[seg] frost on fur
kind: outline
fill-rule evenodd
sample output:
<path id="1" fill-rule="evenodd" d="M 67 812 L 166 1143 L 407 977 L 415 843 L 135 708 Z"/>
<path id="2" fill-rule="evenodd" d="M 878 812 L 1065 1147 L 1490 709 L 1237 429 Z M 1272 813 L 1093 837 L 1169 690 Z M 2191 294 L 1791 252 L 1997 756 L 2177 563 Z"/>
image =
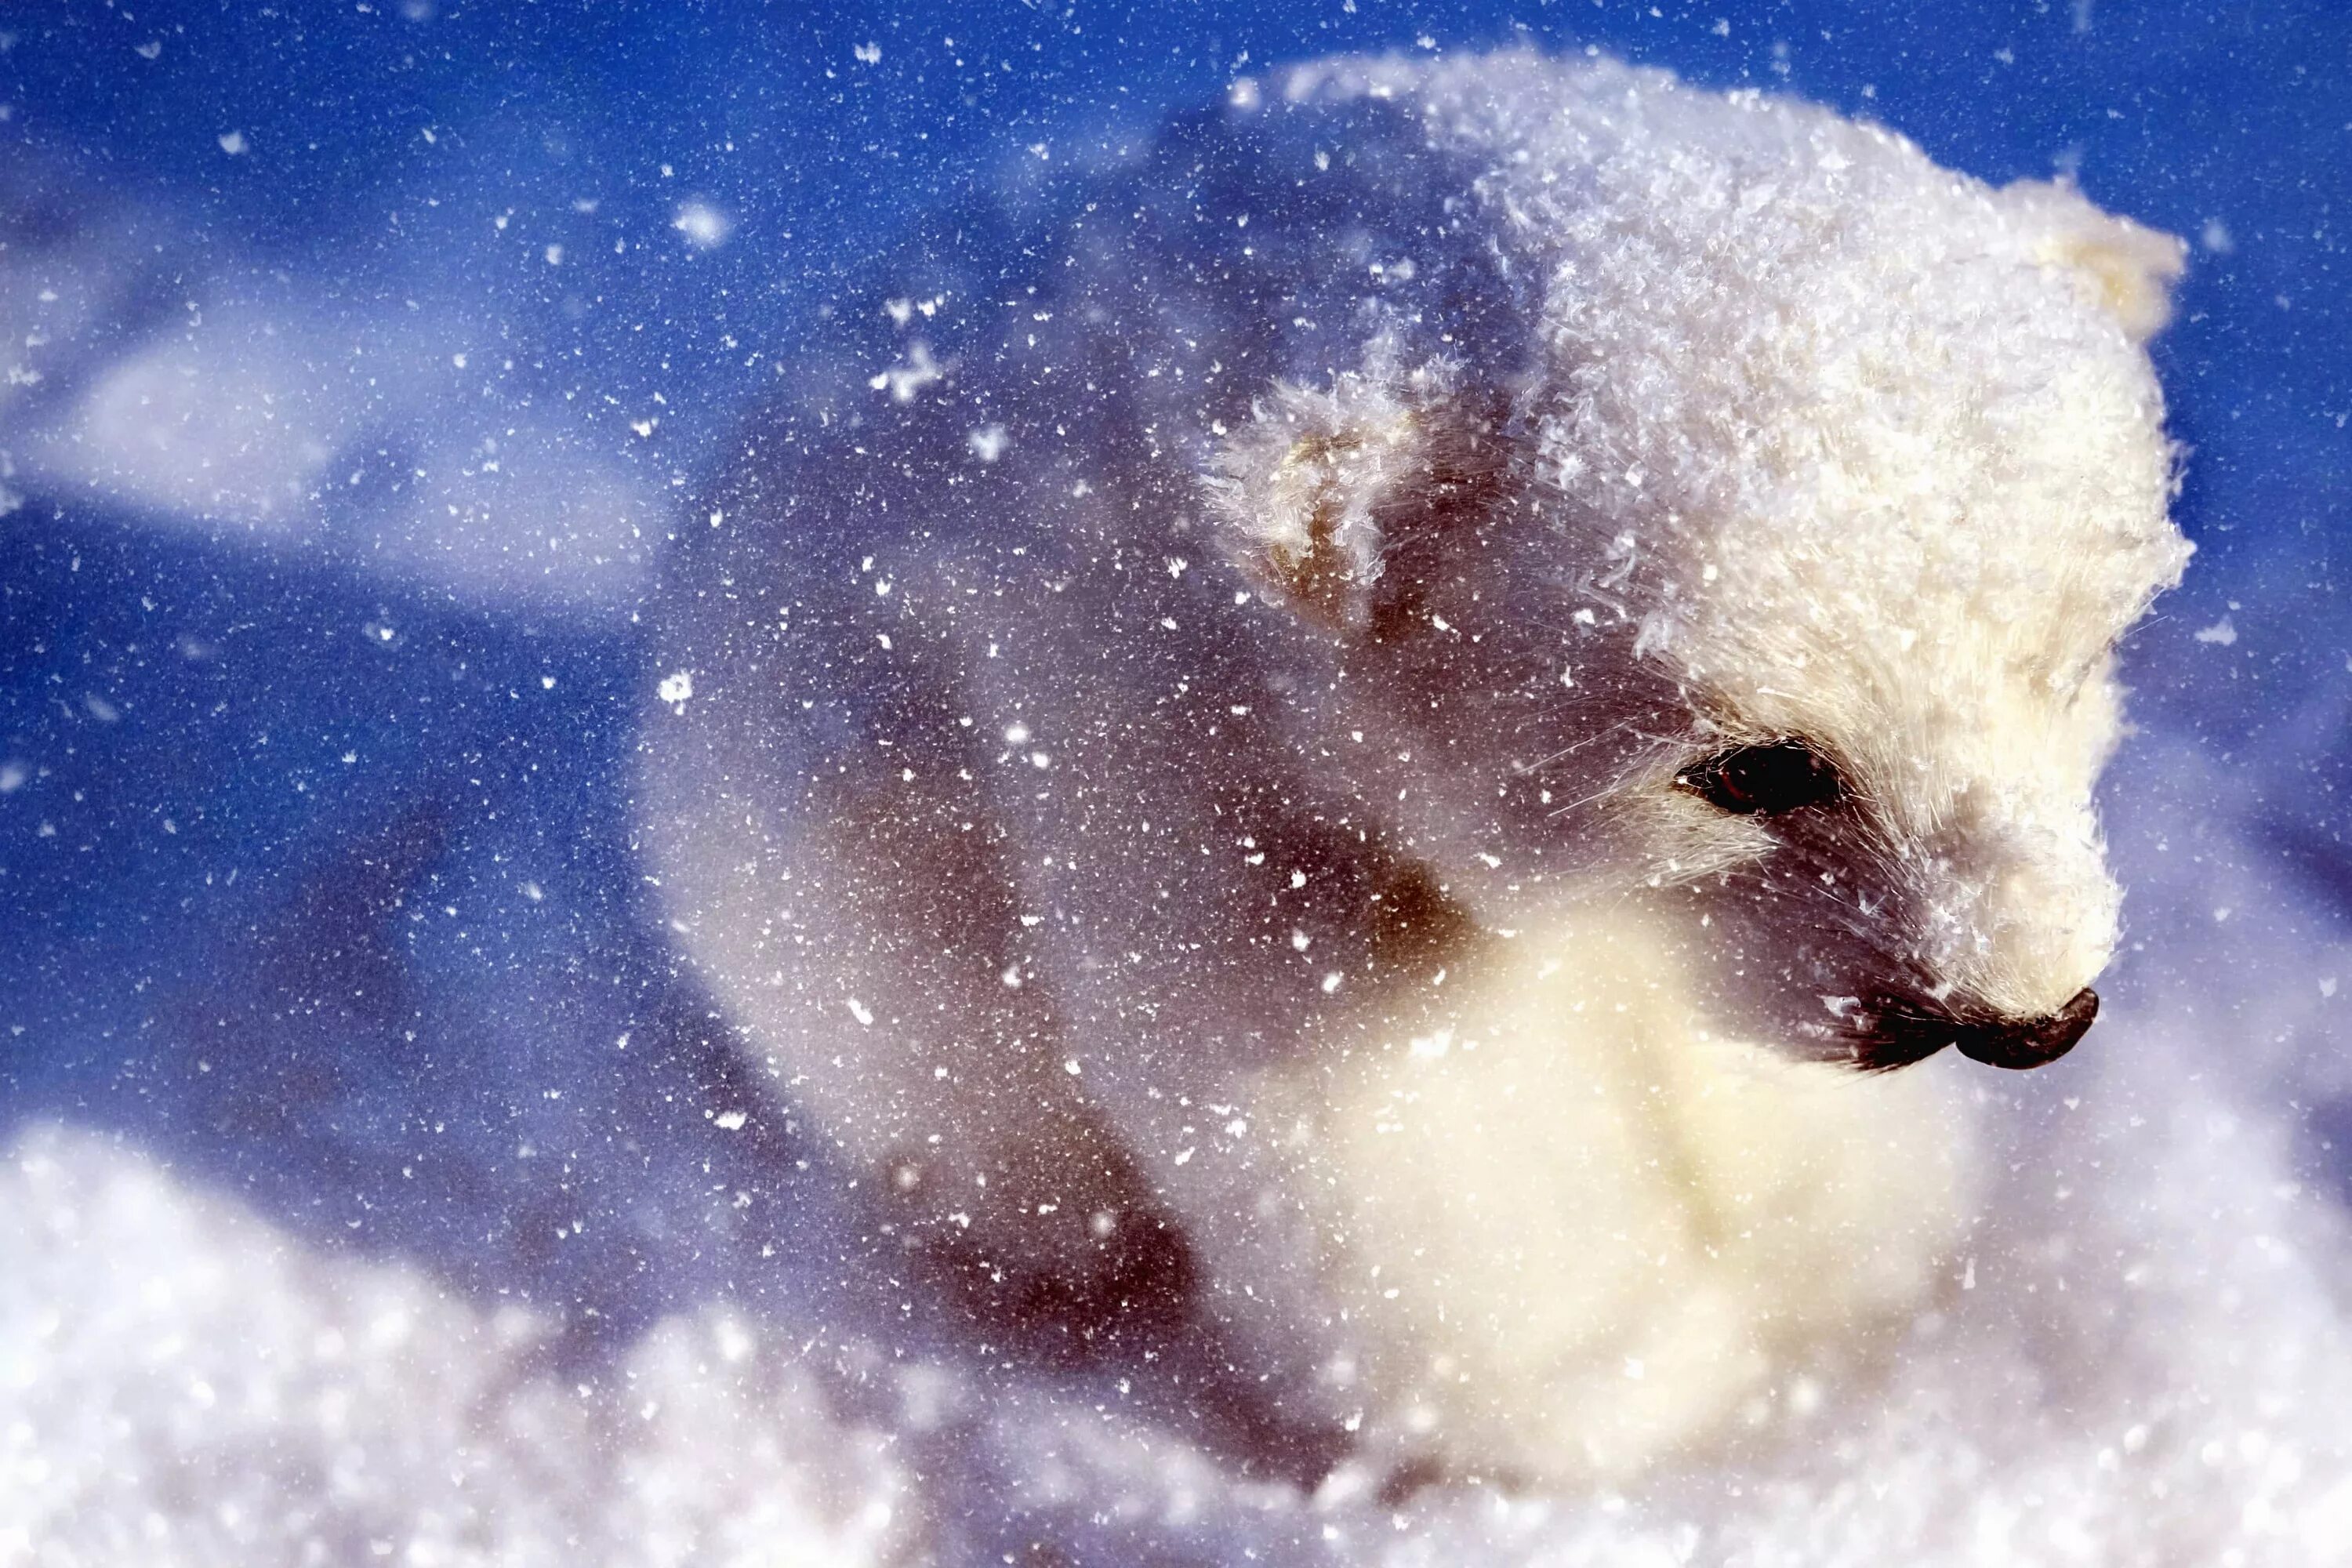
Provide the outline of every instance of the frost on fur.
<path id="1" fill-rule="evenodd" d="M 2037 253 L 2047 264 L 2072 269 L 2093 299 L 2109 311 L 2134 342 L 2144 342 L 2164 329 L 2171 315 L 2170 289 L 2185 270 L 2187 248 L 2183 240 L 2102 211 L 2086 200 L 2069 180 L 2014 182 L 2001 193 L 2028 221 L 2045 231 Z"/>
<path id="2" fill-rule="evenodd" d="M 1491 475 L 1495 455 L 1465 400 L 1458 366 L 1436 359 L 1402 373 L 1395 342 L 1383 336 L 1370 346 L 1363 369 L 1339 374 L 1327 392 L 1283 381 L 1254 405 L 1249 422 L 1227 437 L 1213 459 L 1206 491 L 1235 559 L 1269 592 L 1328 630 L 1361 631 L 1371 622 L 1387 537 L 1392 531 L 1440 526 L 1444 514 L 1465 504 Z"/>

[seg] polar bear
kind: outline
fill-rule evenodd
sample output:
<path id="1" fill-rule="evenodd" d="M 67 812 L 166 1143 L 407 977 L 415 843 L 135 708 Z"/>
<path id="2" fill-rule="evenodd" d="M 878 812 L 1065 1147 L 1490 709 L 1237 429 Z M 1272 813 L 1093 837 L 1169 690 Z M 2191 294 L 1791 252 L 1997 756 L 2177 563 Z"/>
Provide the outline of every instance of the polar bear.
<path id="1" fill-rule="evenodd" d="M 882 1193 L 917 1259 L 992 1315 L 1108 1331 L 1171 1315 L 1215 1324 L 1227 1357 L 1272 1404 L 1404 1466 L 1538 1479 L 1622 1474 L 1732 1422 L 1793 1360 L 1924 1299 L 1966 1205 L 1965 1128 L 1946 1087 L 1883 1072 L 1948 1046 L 2004 1068 L 2052 1060 L 2088 1027 L 2118 919 L 2092 795 L 2119 724 L 2113 645 L 2184 565 L 2159 391 L 2147 355 L 2182 247 L 2049 183 L 1987 188 L 1885 130 L 1763 93 L 1697 91 L 1664 72 L 1524 53 L 1311 65 L 940 222 L 874 293 L 846 293 L 665 571 L 637 792 L 637 827 L 671 930 L 755 1063 Z"/>

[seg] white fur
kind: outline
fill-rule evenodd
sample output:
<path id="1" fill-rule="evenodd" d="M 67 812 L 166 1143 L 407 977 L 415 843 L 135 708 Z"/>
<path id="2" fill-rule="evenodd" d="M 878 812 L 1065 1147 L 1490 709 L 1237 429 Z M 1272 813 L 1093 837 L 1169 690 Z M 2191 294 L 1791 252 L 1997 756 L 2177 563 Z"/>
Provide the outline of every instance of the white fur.
<path id="1" fill-rule="evenodd" d="M 1218 1257 L 1226 1272 L 1303 1321 L 1335 1310 L 1349 1322 L 1328 1365 L 1334 1400 L 1365 1416 L 1385 1457 L 1438 1449 L 1458 1468 L 1526 1479 L 1576 1468 L 1619 1480 L 1733 1420 L 1753 1426 L 1782 1414 L 1793 1368 L 1852 1370 L 1871 1365 L 1900 1315 L 1935 1294 L 1943 1251 L 1958 1235 L 1972 1195 L 1968 1114 L 1941 1074 L 1870 1084 L 1710 1037 L 1656 931 L 1622 906 L 1573 923 L 1494 940 L 1421 995 L 1323 1023 L 1310 1058 L 1255 1089 L 1269 1138 L 1292 1163 L 1311 1245 L 1287 1259 L 1246 1243 Z"/>
<path id="2" fill-rule="evenodd" d="M 1384 1453 L 1526 1477 L 1616 1474 L 1719 1430 L 1783 1368 L 1854 1349 L 1927 1291 L 1966 1191 L 1950 1115 L 1925 1088 L 1760 1057 L 1853 1058 L 1882 994 L 2019 1020 L 2053 1013 L 2097 975 L 2116 925 L 2090 792 L 2119 721 L 2109 650 L 2187 554 L 2166 515 L 2173 463 L 2145 352 L 2179 247 L 2047 184 L 1997 191 L 1937 168 L 1901 138 L 1794 102 L 1694 92 L 1662 73 L 1505 55 L 1453 62 L 1312 67 L 1010 225 L 1004 257 L 911 258 L 887 292 L 943 302 L 920 321 L 875 306 L 812 353 L 708 529 L 682 542 L 657 617 L 671 700 L 649 701 L 640 816 L 671 922 L 748 1047 L 898 1206 L 891 1228 L 949 1281 L 1115 1314 L 1122 1272 L 1179 1234 L 1206 1269 L 1198 1301 L 1256 1388 Z M 1769 819 L 1726 813 L 1678 781 L 1726 747 L 1795 736 L 1834 761 L 1848 792 L 1835 808 Z M 1430 1063 L 1410 1045 L 1445 1030 L 1482 1047 Z M 885 396 L 894 363 L 936 371 L 911 397 Z"/>

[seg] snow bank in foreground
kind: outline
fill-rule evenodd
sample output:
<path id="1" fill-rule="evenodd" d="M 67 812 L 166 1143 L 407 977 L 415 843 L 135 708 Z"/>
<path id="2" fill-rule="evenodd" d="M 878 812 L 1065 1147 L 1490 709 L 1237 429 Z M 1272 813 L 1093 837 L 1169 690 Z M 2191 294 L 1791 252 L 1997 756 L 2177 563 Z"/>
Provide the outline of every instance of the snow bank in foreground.
<path id="1" fill-rule="evenodd" d="M 485 1310 L 452 1298 L 416 1269 L 319 1254 L 105 1138 L 48 1125 L 23 1131 L 0 1167 L 0 1563 L 414 1564 L 735 1563 L 843 1565 L 897 1560 L 907 1539 L 906 1479 L 881 1436 L 840 1426 L 796 1347 L 721 1307 L 667 1321 L 638 1342 L 619 1369 L 580 1382 L 555 1366 L 551 1321 L 522 1307 Z"/>
<path id="2" fill-rule="evenodd" d="M 2105 1034 L 2107 1063 L 2040 1118 L 2009 1118 L 2010 1171 L 1939 1308 L 1916 1323 L 1876 1386 L 1795 1386 L 1746 1449 L 1614 1497 L 1506 1500 L 1485 1491 L 1428 1492 L 1392 1510 L 1341 1474 L 1316 1500 L 1230 1477 L 1211 1458 L 1118 1410 L 1113 1385 L 982 1391 L 940 1364 L 898 1363 L 883 1424 L 840 1415 L 841 1363 L 724 1306 L 668 1318 L 593 1377 L 563 1371 L 550 1319 L 454 1299 L 419 1269 L 312 1250 L 108 1139 L 47 1125 L 19 1133 L 0 1179 L 0 1563 L 773 1563 L 992 1562 L 1028 1542 L 1057 1542 L 1072 1561 L 1459 1563 L 2321 1563 L 2352 1560 L 2352 1337 L 2338 1216 L 2291 1180 L 2281 1131 L 2223 1105 L 2149 1020 L 2119 1019 Z"/>

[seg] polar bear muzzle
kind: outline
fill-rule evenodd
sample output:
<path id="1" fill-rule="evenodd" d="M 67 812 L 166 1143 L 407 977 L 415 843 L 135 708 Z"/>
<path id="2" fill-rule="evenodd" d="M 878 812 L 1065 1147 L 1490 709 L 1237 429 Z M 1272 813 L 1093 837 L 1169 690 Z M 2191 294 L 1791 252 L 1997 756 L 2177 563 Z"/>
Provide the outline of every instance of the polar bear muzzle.
<path id="1" fill-rule="evenodd" d="M 2100 1005 L 2095 992 L 2085 986 L 2057 1012 L 2033 1018 L 2013 1018 L 1979 1009 L 1948 1009 L 1906 1000 L 1889 999 L 1872 1008 L 1870 1021 L 1857 1044 L 1857 1060 L 1868 1069 L 1884 1070 L 1912 1064 L 1952 1045 L 1968 1058 L 1990 1066 L 2019 1070 L 2045 1066 L 2069 1052 L 2095 1021 Z"/>

